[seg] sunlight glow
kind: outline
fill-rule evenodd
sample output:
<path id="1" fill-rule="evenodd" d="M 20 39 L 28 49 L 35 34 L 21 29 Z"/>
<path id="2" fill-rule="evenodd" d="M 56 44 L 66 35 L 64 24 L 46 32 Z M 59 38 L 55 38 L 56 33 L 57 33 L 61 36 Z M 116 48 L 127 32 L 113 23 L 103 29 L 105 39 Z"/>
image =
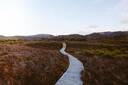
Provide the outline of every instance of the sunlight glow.
<path id="1" fill-rule="evenodd" d="M 127 13 L 128 7 L 128 0 L 95 0 L 91 1 L 83 0 L 65 0 L 61 1 L 43 0 L 0 0 L 0 35 L 28 35 L 41 33 L 50 34 L 55 34 L 53 35 L 60 34 L 80 33 L 82 33 L 87 34 L 92 32 L 103 31 L 113 31 L 128 30 L 128 15 L 128 11 Z M 96 28 L 92 26 L 97 26 L 97 28 Z"/>

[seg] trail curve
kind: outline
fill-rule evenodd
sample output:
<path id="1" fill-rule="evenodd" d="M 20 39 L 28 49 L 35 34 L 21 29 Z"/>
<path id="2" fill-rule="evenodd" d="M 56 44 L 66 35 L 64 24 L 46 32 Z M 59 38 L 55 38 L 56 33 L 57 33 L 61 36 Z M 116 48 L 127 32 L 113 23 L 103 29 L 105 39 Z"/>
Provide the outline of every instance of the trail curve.
<path id="1" fill-rule="evenodd" d="M 81 61 L 80 61 L 76 58 L 70 54 L 66 52 L 65 51 L 66 47 L 66 43 L 63 43 L 63 47 L 64 48 L 60 49 L 60 52 L 64 55 L 68 56 L 69 60 L 69 66 L 67 70 L 61 77 L 57 82 L 55 85 L 83 85 L 83 81 L 81 79 L 81 73 L 84 69 L 84 67 Z"/>

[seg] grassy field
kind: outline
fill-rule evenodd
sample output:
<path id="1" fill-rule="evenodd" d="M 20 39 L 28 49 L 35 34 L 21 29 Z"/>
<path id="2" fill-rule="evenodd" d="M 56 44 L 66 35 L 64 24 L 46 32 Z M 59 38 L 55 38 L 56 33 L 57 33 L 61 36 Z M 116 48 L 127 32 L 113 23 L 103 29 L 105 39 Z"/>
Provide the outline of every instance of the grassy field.
<path id="1" fill-rule="evenodd" d="M 46 41 L 48 40 L 40 41 L 32 41 L 12 40 L 3 40 L 1 41 L 0 42 L 0 85 L 54 85 L 56 82 L 66 70 L 68 66 L 68 59 L 64 58 L 59 52 L 60 48 L 62 47 L 61 42 L 63 41 L 52 41 L 54 40 Z M 128 83 L 128 49 L 127 40 L 121 40 L 116 42 L 111 40 L 107 40 L 105 41 L 99 42 L 90 41 L 92 42 L 84 41 L 66 41 L 67 45 L 67 50 L 68 52 L 76 57 L 83 62 L 85 69 L 82 79 L 84 81 L 84 85 L 127 85 Z"/>
<path id="2" fill-rule="evenodd" d="M 54 42 L 40 41 L 25 41 L 9 40 L 3 41 L 5 40 L 1 41 L 0 42 L 0 85 L 54 85 L 56 82 L 65 71 L 68 65 L 68 60 L 65 58 L 59 52 L 60 47 L 61 49 L 61 43 Z"/>
<path id="3" fill-rule="evenodd" d="M 127 46 L 123 46 L 126 44 L 105 43 L 90 43 L 83 41 L 84 42 L 80 41 L 81 42 L 69 41 L 71 42 L 67 42 L 68 47 L 67 50 L 70 53 L 75 56 L 80 60 L 83 62 L 85 68 L 85 72 L 83 72 L 83 77 L 84 85 L 127 85 L 128 83 L 128 48 Z"/>

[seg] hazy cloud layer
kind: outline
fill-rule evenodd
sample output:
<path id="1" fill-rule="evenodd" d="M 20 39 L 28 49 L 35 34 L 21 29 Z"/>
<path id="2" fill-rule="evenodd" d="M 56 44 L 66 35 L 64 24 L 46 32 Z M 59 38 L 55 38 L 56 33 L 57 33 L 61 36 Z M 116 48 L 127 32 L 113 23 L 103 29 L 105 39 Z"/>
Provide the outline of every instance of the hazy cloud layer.
<path id="1" fill-rule="evenodd" d="M 128 24 L 128 0 L 120 0 L 119 4 L 117 5 L 117 9 L 120 11 L 121 21 L 123 24 Z"/>
<path id="2" fill-rule="evenodd" d="M 0 0 L 0 34 L 5 35 L 19 35 L 17 34 L 23 35 L 38 34 L 42 33 L 55 34 L 63 34 L 78 33 L 87 34 L 92 32 L 103 31 L 113 31 L 124 30 L 128 30 L 128 0 Z"/>

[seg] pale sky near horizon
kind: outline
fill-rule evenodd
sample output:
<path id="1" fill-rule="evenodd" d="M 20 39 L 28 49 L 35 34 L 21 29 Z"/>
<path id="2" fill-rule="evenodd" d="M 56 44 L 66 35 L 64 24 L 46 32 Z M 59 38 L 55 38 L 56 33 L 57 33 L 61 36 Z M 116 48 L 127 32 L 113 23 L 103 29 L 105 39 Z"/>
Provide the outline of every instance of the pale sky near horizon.
<path id="1" fill-rule="evenodd" d="M 78 33 L 81 34 L 86 34 L 94 32 L 111 31 L 128 31 L 128 0 L 0 0 L 0 35 L 24 35 L 43 34 L 51 34 L 55 35 L 70 34 Z"/>

